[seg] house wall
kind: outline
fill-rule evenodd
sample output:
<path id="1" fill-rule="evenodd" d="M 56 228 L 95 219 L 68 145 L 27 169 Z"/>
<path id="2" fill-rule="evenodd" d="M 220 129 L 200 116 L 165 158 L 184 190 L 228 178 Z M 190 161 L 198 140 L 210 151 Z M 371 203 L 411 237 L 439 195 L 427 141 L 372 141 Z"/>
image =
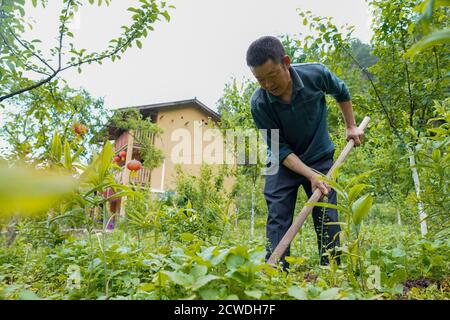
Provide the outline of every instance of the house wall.
<path id="1" fill-rule="evenodd" d="M 211 143 L 200 138 L 195 142 L 195 135 L 200 135 L 206 138 L 205 134 L 208 128 L 215 128 L 215 122 L 211 119 L 209 119 L 207 114 L 193 106 L 189 107 L 171 108 L 167 110 L 159 110 L 156 122 L 164 131 L 160 138 L 155 138 L 154 146 L 162 150 L 165 158 L 164 165 L 152 171 L 151 180 L 151 188 L 158 190 L 166 190 L 175 187 L 176 167 L 176 162 L 180 160 L 182 155 L 184 160 L 190 160 L 190 164 L 184 163 L 181 164 L 183 171 L 192 175 L 199 175 L 201 164 L 204 160 L 203 156 L 206 151 L 214 149 L 217 152 L 209 152 L 215 157 L 210 160 L 219 160 L 225 158 L 224 148 L 213 148 Z M 230 191 L 235 181 L 231 178 L 226 178 L 224 184 L 226 190 Z M 186 143 L 184 149 L 179 145 L 182 141 Z M 190 140 L 179 137 L 182 134 L 186 135 Z M 212 163 L 214 170 L 220 168 Z M 162 181 L 163 170 L 164 173 L 163 186 Z M 197 125 L 194 121 L 198 121 Z"/>

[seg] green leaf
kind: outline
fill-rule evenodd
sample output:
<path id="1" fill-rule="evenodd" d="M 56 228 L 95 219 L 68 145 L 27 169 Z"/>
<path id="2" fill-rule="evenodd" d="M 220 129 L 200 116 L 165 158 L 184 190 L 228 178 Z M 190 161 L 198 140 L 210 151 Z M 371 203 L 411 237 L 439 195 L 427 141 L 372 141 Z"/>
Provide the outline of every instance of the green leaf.
<path id="1" fill-rule="evenodd" d="M 307 295 L 304 289 L 297 286 L 292 286 L 288 288 L 288 295 L 298 300 L 308 300 Z"/>
<path id="2" fill-rule="evenodd" d="M 370 185 L 364 184 L 358 184 L 356 185 L 355 185 L 349 190 L 348 195 L 348 201 L 350 205 L 352 204 L 355 198 L 359 196 L 363 189 L 369 186 Z"/>
<path id="3" fill-rule="evenodd" d="M 352 186 L 356 185 L 360 181 L 363 179 L 367 178 L 373 173 L 379 170 L 377 169 L 373 169 L 358 175 L 359 176 L 354 177 L 347 182 L 347 185 Z"/>
<path id="4" fill-rule="evenodd" d="M 213 257 L 210 261 L 211 262 L 213 266 L 215 266 L 219 264 L 224 260 L 227 255 L 229 251 L 228 249 L 221 249 L 217 255 Z"/>
<path id="5" fill-rule="evenodd" d="M 99 172 L 100 177 L 104 178 L 105 177 L 108 170 L 110 169 L 111 165 L 111 158 L 112 160 L 114 154 L 113 150 L 112 145 L 108 140 L 105 144 L 103 149 L 100 155 L 100 160 L 101 158 Z"/>
<path id="6" fill-rule="evenodd" d="M 438 256 L 433 256 L 430 261 L 431 262 L 431 266 L 442 266 L 446 263 L 445 262 L 444 256 L 440 255 L 436 255 Z"/>
<path id="7" fill-rule="evenodd" d="M 219 298 L 219 291 L 216 289 L 203 289 L 199 290 L 199 294 L 203 300 L 218 300 Z"/>
<path id="8" fill-rule="evenodd" d="M 140 10 L 133 7 L 131 7 L 126 10 L 134 13 L 138 13 L 139 15 L 140 11 Z"/>
<path id="9" fill-rule="evenodd" d="M 79 148 L 72 157 L 72 162 L 76 161 L 83 151 L 85 150 L 83 146 L 80 146 Z"/>
<path id="10" fill-rule="evenodd" d="M 164 271 L 164 275 L 165 273 L 169 278 L 169 279 L 175 283 L 184 287 L 188 287 L 192 285 L 194 278 L 193 280 L 193 276 L 184 273 L 180 271 L 172 272 L 168 271 Z"/>
<path id="11" fill-rule="evenodd" d="M 447 29 L 436 31 L 428 35 L 423 37 L 420 41 L 415 44 L 405 53 L 405 57 L 412 58 L 421 51 L 422 51 L 433 46 L 450 42 L 450 30 L 448 27 Z"/>
<path id="12" fill-rule="evenodd" d="M 236 254 L 231 254 L 227 257 L 226 262 L 227 268 L 231 270 L 236 269 L 245 263 L 245 259 L 241 256 Z"/>
<path id="13" fill-rule="evenodd" d="M 333 188 L 339 195 L 345 198 L 347 198 L 347 194 L 345 192 L 344 188 L 339 184 L 337 182 L 327 178 L 328 177 L 322 176 L 317 178 L 319 179 L 318 180 L 326 182 L 329 186 Z"/>
<path id="14" fill-rule="evenodd" d="M 69 142 L 66 140 L 65 139 L 64 148 L 64 164 L 67 169 L 71 169 L 72 165 L 71 150 Z"/>
<path id="15" fill-rule="evenodd" d="M 118 192 L 109 197 L 105 198 L 104 201 L 109 201 L 118 198 L 129 196 L 135 196 L 137 193 L 135 191 L 131 190 L 127 191 L 124 191 Z"/>
<path id="16" fill-rule="evenodd" d="M 143 48 L 142 47 L 142 45 L 141 41 L 137 40 L 136 39 L 136 44 L 139 49 Z"/>
<path id="17" fill-rule="evenodd" d="M 392 251 L 392 257 L 398 258 L 399 257 L 404 257 L 406 255 L 405 251 L 401 250 L 403 249 L 398 248 L 394 248 Z"/>
<path id="18" fill-rule="evenodd" d="M 263 293 L 259 290 L 248 290 L 244 291 L 245 294 L 251 298 L 257 299 L 259 300 L 261 298 L 262 294 Z"/>
<path id="19" fill-rule="evenodd" d="M 354 202 L 352 209 L 353 213 L 352 218 L 353 222 L 357 225 L 359 225 L 367 214 L 368 214 L 370 208 L 371 208 L 373 201 L 373 199 L 371 195 L 365 195 Z"/>
<path id="20" fill-rule="evenodd" d="M 193 290 L 197 290 L 202 287 L 208 283 L 213 280 L 219 279 L 221 278 L 215 275 L 207 274 L 209 275 L 200 276 L 202 277 L 197 278 L 190 288 Z"/>
<path id="21" fill-rule="evenodd" d="M 55 132 L 52 139 L 51 150 L 51 154 L 53 158 L 56 162 L 61 162 L 62 150 L 61 140 L 58 134 L 58 133 Z"/>
<path id="22" fill-rule="evenodd" d="M 332 288 L 327 290 L 326 290 L 320 293 L 319 298 L 321 300 L 329 300 L 336 299 L 338 298 L 339 288 Z"/>
<path id="23" fill-rule="evenodd" d="M 180 236 L 181 240 L 189 242 L 195 239 L 195 235 L 191 233 L 182 233 Z"/>
<path id="24" fill-rule="evenodd" d="M 23 290 L 25 291 L 20 292 L 19 299 L 22 300 L 40 300 L 42 299 L 33 292 L 28 290 Z"/>
<path id="25" fill-rule="evenodd" d="M 16 72 L 15 71 L 15 66 L 11 61 L 7 60 L 5 60 L 5 62 L 12 73 Z"/>
<path id="26" fill-rule="evenodd" d="M 166 11 L 165 11 L 161 12 L 161 13 L 167 21 L 168 22 L 170 22 L 170 17 L 168 12 Z"/>
<path id="27" fill-rule="evenodd" d="M 434 149 L 432 153 L 432 157 L 433 161 L 438 162 L 439 162 L 440 158 L 441 158 L 441 154 L 439 149 Z"/>
<path id="28" fill-rule="evenodd" d="M 198 278 L 198 277 L 206 275 L 207 273 L 208 268 L 206 266 L 202 265 L 194 265 L 191 270 L 190 273 L 194 278 Z"/>

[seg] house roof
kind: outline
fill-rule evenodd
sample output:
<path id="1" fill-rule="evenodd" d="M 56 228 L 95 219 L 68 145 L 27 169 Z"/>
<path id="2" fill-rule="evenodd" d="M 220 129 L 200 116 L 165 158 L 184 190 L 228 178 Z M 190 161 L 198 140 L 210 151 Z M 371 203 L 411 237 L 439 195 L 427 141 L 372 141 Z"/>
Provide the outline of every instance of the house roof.
<path id="1" fill-rule="evenodd" d="M 158 111 L 163 109 L 174 108 L 184 107 L 189 106 L 193 106 L 197 108 L 205 113 L 213 119 L 213 120 L 218 121 L 220 120 L 220 115 L 216 112 L 208 107 L 200 101 L 195 98 L 194 99 L 184 100 L 177 101 L 145 105 L 133 107 L 134 108 L 140 110 L 143 115 L 146 116 L 154 111 Z M 130 106 L 125 108 L 121 108 L 117 110 L 123 110 L 130 109 Z"/>
<path id="2" fill-rule="evenodd" d="M 208 107 L 196 98 L 176 101 L 144 105 L 140 106 L 119 108 L 115 110 L 120 110 L 135 109 L 139 110 L 145 119 L 161 110 L 180 108 L 192 106 L 198 109 L 206 114 L 210 117 L 215 121 L 220 121 L 220 115 L 216 112 Z M 113 127 L 109 124 L 107 126 L 107 130 L 109 134 L 109 137 L 113 139 L 119 135 L 121 130 Z"/>

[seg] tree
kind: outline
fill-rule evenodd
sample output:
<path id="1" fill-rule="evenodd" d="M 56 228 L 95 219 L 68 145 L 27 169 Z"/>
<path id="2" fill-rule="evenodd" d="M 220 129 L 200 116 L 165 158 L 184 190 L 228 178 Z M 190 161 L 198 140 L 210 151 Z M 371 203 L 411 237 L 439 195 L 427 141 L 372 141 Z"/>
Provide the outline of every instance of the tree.
<path id="1" fill-rule="evenodd" d="M 23 36 L 26 24 L 32 27 L 24 18 L 25 14 L 25 0 L 0 0 L 0 102 L 37 88 L 54 80 L 66 69 L 77 68 L 80 73 L 82 65 L 96 63 L 101 64 L 107 60 L 114 61 L 121 58 L 124 52 L 134 45 L 141 48 L 143 38 L 147 37 L 148 33 L 153 30 L 153 24 L 163 16 L 168 22 L 170 18 L 167 9 L 173 6 L 167 7 L 165 1 L 159 2 L 152 0 L 141 0 L 138 7 L 132 7 L 128 8 L 132 15 L 132 23 L 128 26 L 122 26 L 122 34 L 116 38 L 110 39 L 106 48 L 98 52 L 90 52 L 84 48 L 79 48 L 72 42 L 67 41 L 74 38 L 74 34 L 69 30 L 68 25 L 74 18 L 74 13 L 87 3 L 79 0 L 62 0 L 63 8 L 59 16 L 58 43 L 51 51 L 51 56 L 45 58 L 39 47 L 40 39 L 27 40 Z M 89 4 L 109 5 L 111 0 L 88 0 Z M 41 4 L 44 8 L 47 4 L 46 0 L 32 0 L 34 8 Z M 32 81 L 28 74 L 41 75 L 40 80 Z"/>
<path id="2" fill-rule="evenodd" d="M 249 141 L 244 140 L 249 132 L 256 133 L 257 129 L 252 118 L 250 108 L 250 100 L 253 93 L 258 86 L 257 83 L 246 79 L 239 87 L 235 78 L 230 83 L 226 84 L 223 95 L 218 103 L 218 110 L 221 116 L 221 120 L 219 126 L 225 137 L 228 130 L 232 130 L 238 139 L 244 141 L 243 145 L 238 145 L 238 150 L 234 150 L 234 141 L 232 142 L 233 150 L 231 150 L 237 160 L 238 153 L 244 151 L 245 160 L 245 164 L 238 164 L 235 174 L 236 178 L 243 176 L 242 180 L 238 179 L 234 192 L 237 195 L 248 188 L 246 184 L 250 183 L 251 193 L 251 227 L 250 232 L 252 237 L 254 233 L 254 227 L 257 199 L 256 191 L 260 181 L 261 170 L 265 159 L 257 159 L 256 163 L 250 163 L 250 154 L 258 154 L 258 147 L 264 142 L 258 141 L 258 144 L 253 144 Z"/>
<path id="3" fill-rule="evenodd" d="M 66 86 L 61 89 L 48 83 L 45 87 L 40 87 L 24 94 L 20 98 L 20 104 L 13 111 L 5 112 L 5 121 L 0 137 L 3 137 L 10 147 L 10 152 L 3 154 L 10 160 L 28 159 L 40 163 L 45 161 L 48 157 L 50 150 L 52 138 L 55 132 L 60 133 L 62 141 L 67 140 L 85 149 L 80 155 L 87 157 L 90 153 L 89 147 L 95 145 L 110 113 L 104 107 L 103 100 L 93 98 L 86 90 L 75 90 Z M 85 126 L 87 130 L 83 140 L 75 131 L 74 126 L 78 124 Z"/>
<path id="4" fill-rule="evenodd" d="M 443 78 L 442 70 L 448 70 L 448 51 L 444 48 L 435 48 L 417 55 L 413 61 L 405 58 L 408 49 L 415 41 L 416 35 L 412 24 L 417 17 L 413 9 L 416 5 L 416 1 L 373 1 L 371 4 L 375 10 L 374 21 L 375 34 L 373 38 L 374 52 L 381 59 L 370 70 L 376 74 L 376 81 L 380 95 L 385 101 L 384 111 L 389 120 L 390 126 L 400 141 L 406 146 L 412 175 L 417 196 L 422 235 L 427 234 L 426 216 L 421 199 L 420 179 L 417 171 L 415 151 L 419 136 L 424 134 L 426 124 L 432 116 L 433 111 L 432 107 L 433 99 L 442 100 L 445 96 L 445 89 L 447 80 Z M 442 20 L 439 24 L 446 24 Z"/>

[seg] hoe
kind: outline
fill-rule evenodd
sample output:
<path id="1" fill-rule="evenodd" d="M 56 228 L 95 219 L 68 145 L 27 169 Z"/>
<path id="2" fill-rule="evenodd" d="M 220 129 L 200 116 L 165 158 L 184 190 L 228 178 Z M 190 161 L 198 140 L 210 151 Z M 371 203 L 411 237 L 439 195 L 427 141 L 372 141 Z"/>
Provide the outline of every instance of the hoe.
<path id="1" fill-rule="evenodd" d="M 290 244 L 308 216 L 314 207 L 310 206 L 304 206 L 288 230 L 275 249 L 272 253 L 267 263 L 270 265 L 275 265 L 287 249 Z M 354 142 L 352 138 L 344 148 L 336 161 L 328 172 L 326 176 L 329 180 L 330 179 L 335 168 L 342 164 L 349 153 L 354 146 Z M 307 202 L 318 202 L 323 196 L 322 192 L 318 189 L 316 189 Z M 367 126 L 370 119 L 369 117 L 365 117 L 359 126 L 360 129 L 364 130 Z"/>

